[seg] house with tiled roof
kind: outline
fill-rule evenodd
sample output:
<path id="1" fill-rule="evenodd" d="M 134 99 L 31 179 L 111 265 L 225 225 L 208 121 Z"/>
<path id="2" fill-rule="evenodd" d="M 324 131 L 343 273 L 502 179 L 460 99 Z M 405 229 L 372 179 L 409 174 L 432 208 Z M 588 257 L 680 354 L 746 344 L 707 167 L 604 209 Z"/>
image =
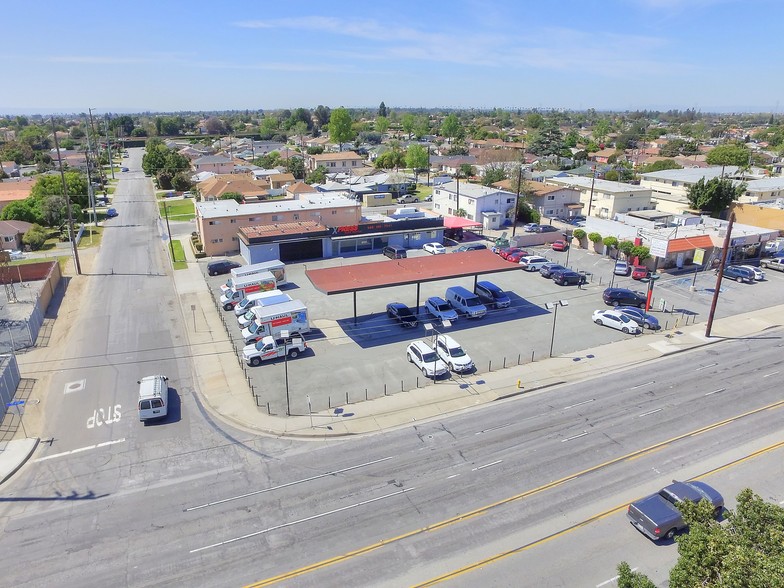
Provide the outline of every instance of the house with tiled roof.
<path id="1" fill-rule="evenodd" d="M 352 169 L 358 168 L 362 168 L 364 164 L 364 157 L 353 151 L 324 153 L 315 155 L 305 155 L 305 166 L 308 171 L 314 171 L 317 167 L 322 166 L 326 169 L 327 173 L 332 173 L 347 172 Z"/>
<path id="2" fill-rule="evenodd" d="M 589 154 L 589 159 L 598 163 L 608 163 L 609 158 L 619 152 L 614 148 L 606 148 L 597 152 Z"/>
<path id="3" fill-rule="evenodd" d="M 13 161 L 0 161 L 0 171 L 6 174 L 7 176 L 12 178 L 21 176 L 19 165 Z"/>
<path id="4" fill-rule="evenodd" d="M 580 190 L 572 187 L 547 184 L 535 181 L 529 181 L 525 183 L 526 197 L 530 202 L 531 206 L 542 215 L 549 218 L 568 218 L 581 215 L 584 207 L 580 200 Z"/>
<path id="5" fill-rule="evenodd" d="M 0 182 L 0 210 L 12 202 L 23 200 L 30 196 L 32 187 L 35 182 L 30 178 L 18 178 L 6 179 Z"/>
<path id="6" fill-rule="evenodd" d="M 281 189 L 296 182 L 296 179 L 292 173 L 288 172 L 272 174 L 266 177 L 269 182 L 272 189 Z"/>
<path id="7" fill-rule="evenodd" d="M 0 243 L 3 250 L 11 251 L 23 249 L 22 236 L 32 227 L 32 223 L 16 220 L 9 220 L 5 221 L 0 221 Z"/>
<path id="8" fill-rule="evenodd" d="M 226 193 L 240 193 L 246 200 L 260 200 L 270 195 L 270 183 L 262 179 L 255 179 L 242 175 L 229 174 L 227 175 L 216 175 L 198 184 L 198 190 L 203 200 L 216 200 Z"/>

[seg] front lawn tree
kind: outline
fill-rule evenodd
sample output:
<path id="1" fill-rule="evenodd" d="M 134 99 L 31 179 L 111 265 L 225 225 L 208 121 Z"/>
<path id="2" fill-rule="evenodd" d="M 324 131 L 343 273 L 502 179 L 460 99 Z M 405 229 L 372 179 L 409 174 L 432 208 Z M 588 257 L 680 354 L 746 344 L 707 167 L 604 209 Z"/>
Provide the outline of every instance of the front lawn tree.
<path id="1" fill-rule="evenodd" d="M 407 138 L 410 139 L 411 135 L 415 128 L 416 122 L 415 116 L 411 113 L 405 113 L 401 118 L 401 126 L 403 131 L 407 134 Z"/>
<path id="2" fill-rule="evenodd" d="M 415 174 L 415 181 L 418 181 L 418 174 L 422 171 L 429 169 L 429 152 L 425 146 L 414 144 L 408 147 L 405 157 L 405 165 L 413 170 Z"/>
<path id="3" fill-rule="evenodd" d="M 453 139 L 460 138 L 463 132 L 462 126 L 456 114 L 450 113 L 444 120 L 441 127 L 441 134 L 451 140 Z"/>
<path id="4" fill-rule="evenodd" d="M 705 162 L 711 165 L 732 166 L 743 167 L 748 166 L 751 158 L 751 153 L 749 149 L 743 145 L 733 144 L 725 144 L 716 147 L 707 153 Z"/>
<path id="5" fill-rule="evenodd" d="M 687 194 L 688 201 L 693 209 L 703 211 L 708 211 L 711 217 L 718 218 L 721 212 L 727 208 L 745 192 L 746 187 L 745 183 L 735 185 L 732 180 L 725 178 L 714 178 L 706 182 L 705 178 L 701 178 L 698 182 L 690 187 Z"/>
<path id="6" fill-rule="evenodd" d="M 354 132 L 352 126 L 352 120 L 350 115 L 345 108 L 337 108 L 331 112 L 329 123 L 329 134 L 331 140 L 339 145 L 339 150 L 342 150 L 342 144 L 351 141 L 354 137 Z"/>

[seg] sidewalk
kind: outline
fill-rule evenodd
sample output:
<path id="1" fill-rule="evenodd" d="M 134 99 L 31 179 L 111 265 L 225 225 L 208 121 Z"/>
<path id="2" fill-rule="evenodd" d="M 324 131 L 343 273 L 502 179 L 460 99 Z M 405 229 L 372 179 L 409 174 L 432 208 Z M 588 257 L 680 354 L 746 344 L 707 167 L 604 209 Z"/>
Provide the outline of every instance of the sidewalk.
<path id="1" fill-rule="evenodd" d="M 183 240 L 189 268 L 174 272 L 176 288 L 185 320 L 193 320 L 191 306 L 195 304 L 195 323 L 200 326 L 198 330 L 186 329 L 191 349 L 209 348 L 213 353 L 194 364 L 197 388 L 209 410 L 232 425 L 256 433 L 302 438 L 317 438 L 371 434 L 437 418 L 516 395 L 531 393 L 561 384 L 591 379 L 671 354 L 718 342 L 728 337 L 746 337 L 780 325 L 784 305 L 714 321 L 711 339 L 704 337 L 705 325 L 699 324 L 629 339 L 571 354 L 471 376 L 460 380 L 439 381 L 420 388 L 313 414 L 285 417 L 268 415 L 264 409 L 256 406 L 231 344 L 226 341 L 224 328 L 189 244 Z"/>

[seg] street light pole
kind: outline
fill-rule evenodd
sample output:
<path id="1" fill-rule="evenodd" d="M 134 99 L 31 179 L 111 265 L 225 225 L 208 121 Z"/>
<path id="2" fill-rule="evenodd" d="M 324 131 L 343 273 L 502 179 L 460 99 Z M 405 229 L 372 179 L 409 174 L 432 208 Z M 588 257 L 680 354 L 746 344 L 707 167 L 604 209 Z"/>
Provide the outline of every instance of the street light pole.
<path id="1" fill-rule="evenodd" d="M 287 410 L 286 412 L 287 416 L 291 416 L 290 404 L 289 385 L 287 363 L 288 352 L 287 345 L 289 334 L 289 330 L 282 330 L 280 333 L 284 341 L 284 362 L 285 382 L 286 394 Z"/>
<path id="2" fill-rule="evenodd" d="M 513 221 L 512 237 L 516 236 L 515 235 L 516 227 L 516 220 L 518 211 L 519 201 L 521 191 L 522 175 L 522 171 L 524 156 L 524 148 L 523 150 L 523 155 L 520 162 L 518 170 L 517 188 L 516 193 L 514 209 L 512 223 Z"/>
<path id="3" fill-rule="evenodd" d="M 558 301 L 545 303 L 545 305 L 548 310 L 553 310 L 553 322 L 549 355 L 549 357 L 552 357 L 553 351 L 554 342 L 554 338 L 556 330 L 557 316 L 557 311 L 559 306 L 568 306 L 568 300 L 558 300 Z"/>
<path id="4" fill-rule="evenodd" d="M 594 164 L 592 171 L 592 179 L 590 191 L 588 210 L 586 217 L 590 217 L 591 215 L 592 203 L 594 190 L 594 186 L 596 177 L 596 165 Z"/>

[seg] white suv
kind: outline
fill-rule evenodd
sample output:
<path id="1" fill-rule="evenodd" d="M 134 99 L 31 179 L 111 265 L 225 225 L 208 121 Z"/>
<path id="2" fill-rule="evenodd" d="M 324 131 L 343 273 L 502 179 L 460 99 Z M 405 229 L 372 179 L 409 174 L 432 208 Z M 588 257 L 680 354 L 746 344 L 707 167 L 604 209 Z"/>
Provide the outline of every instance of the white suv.
<path id="1" fill-rule="evenodd" d="M 528 256 L 520 257 L 519 264 L 523 270 L 532 272 L 535 271 L 539 271 L 545 264 L 549 263 L 549 260 L 541 256 L 532 255 Z"/>
<path id="2" fill-rule="evenodd" d="M 427 377 L 432 378 L 443 375 L 449 372 L 446 364 L 441 360 L 436 352 L 427 344 L 423 341 L 419 340 L 409 344 L 407 348 L 407 359 L 421 369 L 422 373 Z"/>
<path id="3" fill-rule="evenodd" d="M 470 357 L 462 348 L 458 342 L 448 335 L 438 335 L 436 338 L 436 351 L 438 355 L 447 365 L 451 370 L 460 373 L 469 372 L 474 369 L 474 364 Z"/>
<path id="4" fill-rule="evenodd" d="M 428 298 L 425 303 L 425 307 L 428 312 L 443 322 L 444 320 L 455 321 L 458 319 L 458 312 L 452 308 L 451 305 L 441 298 L 436 296 Z"/>

